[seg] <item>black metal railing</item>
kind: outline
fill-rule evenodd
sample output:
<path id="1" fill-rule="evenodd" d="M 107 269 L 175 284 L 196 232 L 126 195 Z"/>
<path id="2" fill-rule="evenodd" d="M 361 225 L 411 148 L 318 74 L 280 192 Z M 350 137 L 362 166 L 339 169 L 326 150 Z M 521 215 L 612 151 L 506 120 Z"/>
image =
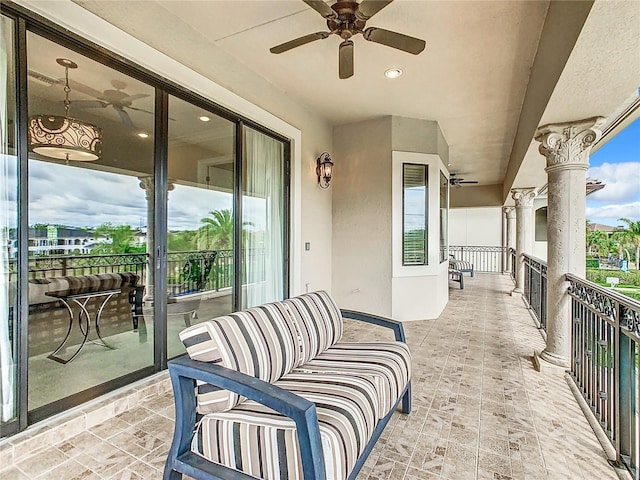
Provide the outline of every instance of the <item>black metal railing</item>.
<path id="1" fill-rule="evenodd" d="M 469 262 L 473 264 L 475 272 L 496 273 L 502 273 L 504 270 L 504 266 L 506 247 L 496 246 L 449 246 L 449 254 L 454 256 L 455 259 Z"/>
<path id="2" fill-rule="evenodd" d="M 510 272 L 512 280 L 515 282 L 516 274 L 516 251 L 515 249 L 510 247 L 508 250 L 507 255 L 509 255 L 510 259 Z"/>
<path id="3" fill-rule="evenodd" d="M 625 464 L 635 479 L 639 479 L 639 451 L 640 421 L 638 411 L 640 407 L 639 379 L 640 337 L 640 302 L 589 281 L 567 274 L 566 278 L 569 283 L 568 293 L 571 297 L 572 339 L 572 354 L 571 375 L 616 450 L 617 462 Z"/>
<path id="4" fill-rule="evenodd" d="M 539 328 L 546 331 L 547 323 L 547 266 L 545 261 L 524 254 L 525 277 L 524 282 L 524 297 L 535 316 L 539 324 Z"/>
<path id="5" fill-rule="evenodd" d="M 205 291 L 218 291 L 232 286 L 233 278 L 233 250 L 204 250 L 202 251 L 170 252 L 167 256 L 167 266 L 168 288 L 170 296 L 176 296 Z"/>
<path id="6" fill-rule="evenodd" d="M 216 291 L 231 287 L 233 280 L 233 250 L 206 250 L 202 251 L 173 252 L 167 253 L 167 270 L 169 294 L 173 296 L 205 291 Z M 67 256 L 38 256 L 30 257 L 28 263 L 28 280 L 66 276 L 92 275 L 106 273 L 131 272 L 139 276 L 141 284 L 145 282 L 148 263 L 148 254 L 143 253 L 126 254 L 79 255 Z M 9 266 L 10 282 L 17 282 L 17 264 L 15 259 L 10 259 Z"/>
<path id="7" fill-rule="evenodd" d="M 28 279 L 50 278 L 62 276 L 70 276 L 91 275 L 105 273 L 132 272 L 144 278 L 148 257 L 147 253 L 137 253 L 133 254 L 114 254 L 59 256 L 34 256 L 28 258 Z M 17 264 L 15 259 L 11 259 L 9 263 L 10 276 L 14 277 L 17 273 Z M 15 281 L 15 277 L 10 280 Z"/>

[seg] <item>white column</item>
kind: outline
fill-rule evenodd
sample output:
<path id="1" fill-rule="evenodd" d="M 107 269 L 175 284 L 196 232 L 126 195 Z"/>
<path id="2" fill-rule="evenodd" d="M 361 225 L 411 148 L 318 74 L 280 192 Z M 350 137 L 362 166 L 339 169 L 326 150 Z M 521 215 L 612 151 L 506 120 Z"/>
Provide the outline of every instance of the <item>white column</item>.
<path id="1" fill-rule="evenodd" d="M 515 277 L 516 284 L 512 293 L 524 293 L 524 285 L 525 271 L 523 254 L 527 253 L 531 254 L 533 247 L 533 212 L 532 214 L 533 201 L 537 194 L 537 188 L 516 188 L 511 190 L 513 198 L 516 204 L 516 279 Z"/>
<path id="2" fill-rule="evenodd" d="M 154 205 L 155 187 L 153 175 L 139 176 L 138 179 L 140 180 L 139 187 L 145 191 L 145 195 L 147 206 L 146 250 L 148 255 L 146 268 L 145 289 L 144 301 L 153 301 L 154 294 L 153 290 L 154 280 L 154 263 L 155 253 L 154 248 L 155 244 L 154 237 L 154 220 L 155 212 Z M 170 181 L 168 184 L 168 191 L 172 191 L 175 185 Z"/>
<path id="3" fill-rule="evenodd" d="M 506 255 L 505 270 L 510 273 L 512 269 L 511 260 L 511 256 L 509 253 L 509 249 L 515 247 L 515 220 L 516 216 L 515 207 L 503 207 L 503 213 L 505 214 L 506 222 Z"/>
<path id="4" fill-rule="evenodd" d="M 146 273 L 145 284 L 145 292 L 144 301 L 153 301 L 154 269 L 154 231 L 154 192 L 155 188 L 153 175 L 144 176 L 138 177 L 140 181 L 139 185 L 145 192 L 145 196 L 147 204 L 146 233 L 146 240 L 147 264 L 145 269 Z"/>
<path id="5" fill-rule="evenodd" d="M 586 271 L 585 261 L 586 235 L 586 208 L 585 204 L 586 190 L 586 171 L 589 165 L 589 152 L 601 135 L 599 128 L 603 121 L 600 116 L 589 119 L 567 123 L 542 126 L 538 129 L 535 139 L 541 143 L 539 150 L 546 158 L 546 171 L 548 175 L 548 200 L 547 223 L 548 228 L 547 275 L 547 334 L 546 349 L 539 355 L 542 359 L 559 366 L 570 367 L 571 349 L 571 330 L 570 301 L 567 291 L 568 284 L 565 279 L 565 273 L 571 273 L 584 279 Z"/>

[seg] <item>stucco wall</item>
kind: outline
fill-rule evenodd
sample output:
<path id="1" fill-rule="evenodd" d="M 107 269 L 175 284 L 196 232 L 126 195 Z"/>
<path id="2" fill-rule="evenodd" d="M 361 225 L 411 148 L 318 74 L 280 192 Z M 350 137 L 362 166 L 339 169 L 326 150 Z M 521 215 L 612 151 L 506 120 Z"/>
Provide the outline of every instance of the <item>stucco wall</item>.
<path id="1" fill-rule="evenodd" d="M 334 128 L 334 179 L 332 183 L 333 195 L 333 294 L 340 307 L 357 309 L 388 316 L 391 314 L 391 116 Z"/>
<path id="2" fill-rule="evenodd" d="M 386 117 L 342 126 L 334 128 L 335 175 L 333 184 L 333 295 L 341 306 L 370 312 L 403 320 L 437 317 L 448 301 L 446 265 L 441 269 L 435 254 L 428 275 L 399 275 L 394 278 L 392 259 L 393 235 L 392 158 L 396 153 L 429 154 L 437 160 L 433 165 L 433 210 L 430 214 L 430 227 L 436 236 L 431 244 L 437 253 L 438 212 L 437 205 L 438 170 L 443 168 L 442 158 L 448 158 L 448 147 L 437 122 L 400 117 Z M 428 292 L 429 309 L 420 307 L 420 302 L 415 302 L 418 294 Z"/>
<path id="3" fill-rule="evenodd" d="M 452 208 L 449 213 L 449 244 L 453 246 L 502 246 L 502 209 L 497 207 L 489 207 L 487 208 Z"/>

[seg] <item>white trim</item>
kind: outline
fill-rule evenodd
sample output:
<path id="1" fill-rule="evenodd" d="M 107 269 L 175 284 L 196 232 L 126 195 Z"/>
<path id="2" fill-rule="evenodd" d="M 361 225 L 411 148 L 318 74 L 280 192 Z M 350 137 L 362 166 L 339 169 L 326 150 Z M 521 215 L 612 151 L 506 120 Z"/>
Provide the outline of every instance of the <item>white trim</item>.
<path id="1" fill-rule="evenodd" d="M 100 18 L 69 0 L 46 1 L 16 0 L 16 3 L 89 40 L 141 66 L 193 91 L 198 94 L 269 129 L 291 139 L 291 159 L 290 222 L 290 277 L 291 295 L 302 293 L 301 277 L 302 273 L 301 210 L 301 131 L 293 126 L 258 106 L 253 104 L 207 78 Z"/>
<path id="2" fill-rule="evenodd" d="M 410 152 L 392 151 L 392 277 L 396 278 L 405 277 L 415 277 L 433 275 L 438 275 L 441 271 L 439 257 L 439 192 L 440 170 L 448 176 L 446 168 L 439 155 Z M 423 164 L 428 166 L 428 265 L 422 266 L 403 266 L 402 261 L 402 240 L 403 202 L 402 167 L 403 163 Z"/>

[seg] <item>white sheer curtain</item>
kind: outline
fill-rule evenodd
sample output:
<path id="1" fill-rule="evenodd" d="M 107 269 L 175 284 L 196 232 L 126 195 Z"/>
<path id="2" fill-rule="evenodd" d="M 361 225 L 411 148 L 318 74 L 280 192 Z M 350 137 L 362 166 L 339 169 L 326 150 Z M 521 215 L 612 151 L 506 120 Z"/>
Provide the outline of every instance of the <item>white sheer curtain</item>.
<path id="1" fill-rule="evenodd" d="M 0 17 L 1 34 L 0 45 L 0 93 L 0 157 L 0 373 L 1 377 L 0 392 L 2 402 L 1 421 L 8 421 L 15 416 L 14 406 L 15 392 L 15 375 L 16 369 L 9 329 L 10 284 L 9 279 L 9 228 L 16 213 L 9 208 L 9 191 L 11 186 L 15 186 L 15 182 L 11 181 L 9 162 L 16 162 L 15 157 L 9 155 L 8 95 L 9 91 L 8 84 L 9 74 L 13 69 L 9 62 L 12 48 L 11 37 L 13 30 L 13 25 L 7 17 Z"/>
<path id="2" fill-rule="evenodd" d="M 284 296 L 284 214 L 284 197 L 283 193 L 284 169 L 284 150 L 282 142 L 278 141 L 252 129 L 246 127 L 244 136 L 245 168 L 243 177 L 243 231 L 243 254 L 245 289 L 243 306 L 249 307 L 272 301 L 281 300 Z"/>

